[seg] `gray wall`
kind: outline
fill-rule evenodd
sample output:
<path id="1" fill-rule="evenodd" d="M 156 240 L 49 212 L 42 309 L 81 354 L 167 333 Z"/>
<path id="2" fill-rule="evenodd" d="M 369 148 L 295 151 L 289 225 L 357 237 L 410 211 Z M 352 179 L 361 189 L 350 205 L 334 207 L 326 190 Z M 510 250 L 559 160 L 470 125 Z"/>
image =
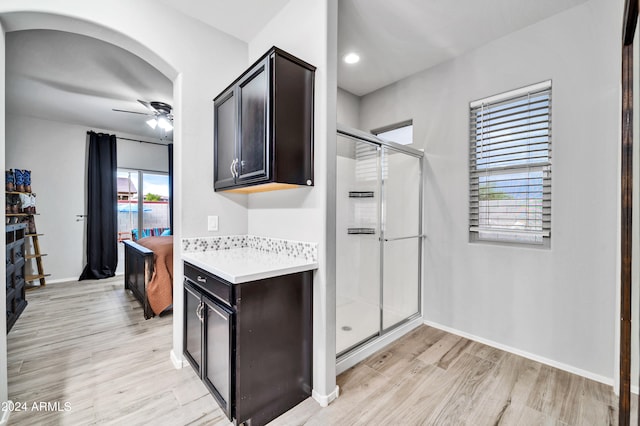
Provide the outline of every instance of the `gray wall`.
<path id="1" fill-rule="evenodd" d="M 360 113 L 360 104 L 361 98 L 345 90 L 338 88 L 337 93 L 337 123 L 345 125 L 354 128 L 359 129 L 360 119 L 359 117 Z"/>
<path id="2" fill-rule="evenodd" d="M 620 43 L 621 1 L 593 0 L 467 53 L 454 60 L 417 74 L 362 98 L 360 120 L 361 129 L 369 129 L 413 118 L 415 147 L 425 149 L 425 215 L 426 221 L 424 315 L 426 320 L 512 349 L 608 383 L 613 383 L 615 350 L 617 231 Z M 468 152 L 469 102 L 548 79 L 553 79 L 553 185 L 551 250 L 468 242 Z"/>

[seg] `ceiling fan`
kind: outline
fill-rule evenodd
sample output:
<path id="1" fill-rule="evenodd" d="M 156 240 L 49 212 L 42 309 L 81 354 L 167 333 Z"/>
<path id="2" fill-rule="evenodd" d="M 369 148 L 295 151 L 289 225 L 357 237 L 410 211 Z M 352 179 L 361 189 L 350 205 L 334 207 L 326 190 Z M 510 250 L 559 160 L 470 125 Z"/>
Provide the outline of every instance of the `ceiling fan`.
<path id="1" fill-rule="evenodd" d="M 113 108 L 112 110 L 118 112 L 122 112 L 142 115 L 151 116 L 151 118 L 145 122 L 153 129 L 157 127 L 167 132 L 173 130 L 173 118 L 171 105 L 163 102 L 153 101 L 149 102 L 141 100 L 137 101 L 152 112 L 140 112 L 117 109 Z"/>

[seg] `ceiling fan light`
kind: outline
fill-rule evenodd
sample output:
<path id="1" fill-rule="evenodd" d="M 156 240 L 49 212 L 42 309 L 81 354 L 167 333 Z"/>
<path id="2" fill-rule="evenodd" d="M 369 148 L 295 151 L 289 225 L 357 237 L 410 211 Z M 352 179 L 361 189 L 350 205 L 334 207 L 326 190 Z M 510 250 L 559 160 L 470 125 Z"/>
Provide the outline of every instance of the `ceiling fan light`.
<path id="1" fill-rule="evenodd" d="M 147 125 L 148 125 L 153 129 L 155 129 L 158 124 L 158 121 L 154 118 L 153 118 L 146 121 Z"/>
<path id="2" fill-rule="evenodd" d="M 157 124 L 160 128 L 167 132 L 173 130 L 173 128 L 172 124 L 169 119 L 166 116 L 162 115 L 158 117 Z"/>

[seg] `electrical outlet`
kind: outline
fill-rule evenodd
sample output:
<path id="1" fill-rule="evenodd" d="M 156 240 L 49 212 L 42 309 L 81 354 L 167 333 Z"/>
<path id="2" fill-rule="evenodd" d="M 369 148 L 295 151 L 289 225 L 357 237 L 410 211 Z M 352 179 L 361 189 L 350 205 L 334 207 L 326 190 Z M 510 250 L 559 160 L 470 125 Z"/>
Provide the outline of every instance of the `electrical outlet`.
<path id="1" fill-rule="evenodd" d="M 218 223 L 219 223 L 217 214 L 216 216 L 208 216 L 208 231 L 218 231 L 218 227 L 219 227 Z"/>

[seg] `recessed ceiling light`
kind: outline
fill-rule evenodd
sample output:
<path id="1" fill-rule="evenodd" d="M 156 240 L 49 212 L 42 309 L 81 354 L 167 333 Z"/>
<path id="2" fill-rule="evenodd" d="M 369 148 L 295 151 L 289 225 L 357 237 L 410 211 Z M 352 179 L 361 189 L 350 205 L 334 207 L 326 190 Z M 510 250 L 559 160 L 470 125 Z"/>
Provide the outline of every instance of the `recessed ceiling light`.
<path id="1" fill-rule="evenodd" d="M 352 52 L 347 54 L 343 57 L 344 62 L 348 64 L 354 64 L 360 61 L 360 56 L 357 54 Z"/>

